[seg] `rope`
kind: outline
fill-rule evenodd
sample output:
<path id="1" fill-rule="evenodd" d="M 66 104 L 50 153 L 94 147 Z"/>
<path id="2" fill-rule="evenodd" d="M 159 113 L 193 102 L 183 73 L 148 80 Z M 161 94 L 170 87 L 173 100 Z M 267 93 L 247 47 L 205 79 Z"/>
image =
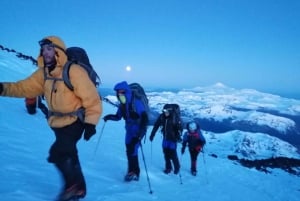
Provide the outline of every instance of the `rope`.
<path id="1" fill-rule="evenodd" d="M 11 52 L 15 54 L 18 58 L 26 60 L 30 60 L 34 65 L 37 65 L 37 60 L 35 59 L 31 56 L 26 55 L 20 52 L 15 51 L 17 50 L 7 48 L 1 45 L 0 44 L 0 49 L 4 51 Z"/>

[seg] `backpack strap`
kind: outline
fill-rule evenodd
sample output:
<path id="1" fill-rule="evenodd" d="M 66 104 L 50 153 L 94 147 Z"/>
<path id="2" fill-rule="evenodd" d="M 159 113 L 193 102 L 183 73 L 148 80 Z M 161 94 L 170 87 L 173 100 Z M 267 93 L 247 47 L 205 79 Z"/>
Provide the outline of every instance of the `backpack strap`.
<path id="1" fill-rule="evenodd" d="M 67 61 L 63 68 L 62 77 L 62 79 L 67 87 L 72 91 L 75 89 L 71 83 L 69 75 L 70 68 L 72 65 L 73 64 L 77 64 L 79 65 L 86 70 L 87 70 L 88 75 L 90 78 L 91 80 L 91 78 L 100 80 L 100 77 L 97 75 L 90 65 L 87 65 L 83 63 L 79 62 L 75 60 L 69 60 L 71 61 Z M 95 82 L 97 83 L 93 83 L 97 86 L 99 85 L 99 82 Z M 92 75 L 91 75 L 88 73 L 94 72 Z M 88 70 L 89 68 L 90 70 L 90 72 Z"/>
<path id="2" fill-rule="evenodd" d="M 72 86 L 69 76 L 69 74 L 70 68 L 73 63 L 76 63 L 72 61 L 67 61 L 63 68 L 62 77 L 63 77 L 62 79 L 67 87 L 72 91 L 74 90 L 73 84 Z"/>
<path id="3" fill-rule="evenodd" d="M 48 114 L 48 118 L 52 116 L 64 117 L 65 116 L 76 116 L 82 121 L 80 122 L 84 122 L 85 110 L 82 106 L 81 108 L 80 108 L 77 110 L 73 112 L 66 113 L 58 112 L 50 111 L 49 109 Z"/>
<path id="4" fill-rule="evenodd" d="M 47 80 L 54 80 L 54 82 L 53 82 L 51 91 L 53 92 L 55 90 L 54 86 L 56 81 L 63 81 L 63 79 L 61 78 L 57 78 L 49 77 L 46 72 L 46 70 L 44 67 L 43 71 L 44 69 L 44 78 L 45 82 Z"/>

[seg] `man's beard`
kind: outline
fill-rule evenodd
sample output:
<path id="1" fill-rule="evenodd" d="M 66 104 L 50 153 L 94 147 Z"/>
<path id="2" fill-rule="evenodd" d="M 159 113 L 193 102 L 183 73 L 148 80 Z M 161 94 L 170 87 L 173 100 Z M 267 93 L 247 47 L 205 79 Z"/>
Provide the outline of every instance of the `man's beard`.
<path id="1" fill-rule="evenodd" d="M 47 67 L 50 75 L 51 71 L 53 71 L 57 63 L 55 59 L 53 59 L 49 62 L 45 63 L 45 67 Z"/>

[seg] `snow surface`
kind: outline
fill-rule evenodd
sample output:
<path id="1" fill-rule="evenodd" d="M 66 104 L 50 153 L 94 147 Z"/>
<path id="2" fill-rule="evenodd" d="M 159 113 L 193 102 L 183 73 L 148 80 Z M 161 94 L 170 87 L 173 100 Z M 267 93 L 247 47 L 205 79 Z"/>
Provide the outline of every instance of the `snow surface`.
<path id="1" fill-rule="evenodd" d="M 124 142 L 124 121 L 104 123 L 102 119 L 97 126 L 97 135 L 93 136 L 89 142 L 82 140 L 78 143 L 79 154 L 88 189 L 87 196 L 82 200 L 91 201 L 143 200 L 148 201 L 158 200 L 163 201 L 181 201 L 185 200 L 194 201 L 206 200 L 215 201 L 298 201 L 300 194 L 300 182 L 299 177 L 287 173 L 279 169 L 271 169 L 271 175 L 256 170 L 243 167 L 227 159 L 227 154 L 247 155 L 251 158 L 261 158 L 279 155 L 299 158 L 295 147 L 276 138 L 262 134 L 252 135 L 246 132 L 234 131 L 221 134 L 216 134 L 209 132 L 204 132 L 207 142 L 204 153 L 198 157 L 198 174 L 195 178 L 189 173 L 190 163 L 188 152 L 180 156 L 182 185 L 179 177 L 173 174 L 169 175 L 163 174 L 164 162 L 161 146 L 161 139 L 159 132 L 151 144 L 148 139 L 152 127 L 149 126 L 146 143 L 142 145 L 149 177 L 150 187 L 148 182 L 141 152 L 139 154 L 141 173 L 140 182 L 125 183 L 123 179 L 127 166 Z M 54 166 L 46 161 L 49 149 L 54 140 L 54 134 L 48 126 L 43 114 L 39 111 L 34 115 L 27 114 L 23 99 L 0 97 L 0 159 L 1 163 L 0 174 L 0 195 L 3 200 L 12 201 L 49 201 L 54 200 L 61 187 L 61 181 L 59 175 Z M 8 56 L 4 53 L 0 53 L 0 81 L 15 81 L 31 73 L 34 67 L 26 62 L 20 61 L 16 58 Z M 178 94 L 168 93 L 161 95 L 157 92 L 151 102 L 161 103 L 175 100 L 191 107 L 202 107 L 197 102 L 204 98 L 211 98 L 215 96 L 206 93 L 196 97 L 190 91 L 182 92 L 185 99 L 178 99 Z M 258 107 L 266 103 L 264 98 L 258 96 L 251 90 L 247 90 L 250 98 L 258 104 L 251 107 Z M 286 100 L 287 105 L 281 102 L 281 106 L 285 112 L 299 112 L 299 108 L 290 108 L 290 101 Z M 115 112 L 116 108 L 103 102 L 104 110 L 103 115 Z M 224 94 L 217 98 L 226 101 L 224 97 L 230 96 L 232 101 L 236 99 L 235 107 L 244 103 L 231 95 Z M 269 99 L 275 99 L 279 97 L 270 95 Z M 211 157 L 212 153 L 219 157 Z M 148 192 L 153 189 L 152 195 Z"/>

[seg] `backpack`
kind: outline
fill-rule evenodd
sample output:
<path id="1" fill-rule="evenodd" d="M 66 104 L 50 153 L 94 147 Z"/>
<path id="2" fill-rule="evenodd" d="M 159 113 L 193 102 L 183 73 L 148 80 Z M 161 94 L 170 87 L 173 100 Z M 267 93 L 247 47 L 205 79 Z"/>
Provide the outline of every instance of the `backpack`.
<path id="1" fill-rule="evenodd" d="M 129 86 L 133 94 L 132 99 L 132 106 L 133 110 L 135 109 L 134 104 L 135 99 L 137 99 L 141 100 L 142 104 L 143 104 L 149 120 L 149 114 L 150 110 L 149 105 L 149 101 L 145 92 L 142 86 L 138 83 L 132 83 L 130 84 L 129 85 Z"/>
<path id="2" fill-rule="evenodd" d="M 144 105 L 145 111 L 147 115 L 147 124 L 149 123 L 150 111 L 149 105 L 149 101 L 145 92 L 142 86 L 138 83 L 130 83 L 129 86 L 132 92 L 132 97 L 131 106 L 130 106 L 133 111 L 136 112 L 134 103 L 136 99 L 139 99 L 142 103 Z M 146 132 L 144 136 L 144 144 L 146 141 Z"/>
<path id="3" fill-rule="evenodd" d="M 74 89 L 70 81 L 69 76 L 69 72 L 70 68 L 74 63 L 79 65 L 84 68 L 87 72 L 89 77 L 96 87 L 98 87 L 101 82 L 101 80 L 100 78 L 90 63 L 88 56 L 86 52 L 83 48 L 79 47 L 69 47 L 71 48 L 67 48 L 66 53 L 68 60 L 63 69 L 63 80 L 65 84 L 69 89 L 73 91 Z"/>
<path id="4" fill-rule="evenodd" d="M 182 125 L 181 114 L 180 110 L 180 106 L 178 104 L 172 103 L 174 104 L 165 104 L 163 108 L 164 109 L 169 110 L 170 114 L 172 114 L 172 120 L 174 125 L 175 125 L 179 135 L 178 138 L 181 137 L 183 128 Z"/>

